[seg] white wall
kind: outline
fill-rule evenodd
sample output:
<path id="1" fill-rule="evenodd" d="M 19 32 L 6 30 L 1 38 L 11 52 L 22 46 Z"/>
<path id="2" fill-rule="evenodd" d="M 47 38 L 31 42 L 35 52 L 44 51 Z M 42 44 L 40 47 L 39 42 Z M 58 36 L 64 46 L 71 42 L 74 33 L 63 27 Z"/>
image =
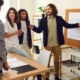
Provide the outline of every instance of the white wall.
<path id="1" fill-rule="evenodd" d="M 75 9 L 79 8 L 80 10 L 80 0 L 35 0 L 34 10 L 34 14 L 38 15 L 41 14 L 38 10 L 38 7 L 41 6 L 45 6 L 50 3 L 52 3 L 56 5 L 58 10 L 60 16 L 61 15 L 64 19 L 65 17 L 65 10 L 68 9 Z"/>
<path id="2" fill-rule="evenodd" d="M 0 18 L 3 22 L 5 22 L 6 14 L 6 13 L 9 8 L 9 0 L 4 0 L 4 4 L 1 9 L 0 14 L 1 15 Z"/>
<path id="3" fill-rule="evenodd" d="M 30 20 L 32 23 L 32 18 L 34 10 L 34 0 L 20 0 L 20 8 L 26 9 L 28 12 Z"/>
<path id="4" fill-rule="evenodd" d="M 27 10 L 29 15 L 30 20 L 32 23 L 32 18 L 34 10 L 33 11 L 34 7 L 34 0 L 9 0 L 10 2 L 10 7 L 13 7 L 17 9 L 17 10 L 22 9 L 22 8 Z"/>
<path id="5" fill-rule="evenodd" d="M 53 2 L 53 0 L 34 0 L 34 15 L 37 15 L 41 14 L 38 9 L 38 7 L 43 6 L 45 6 L 49 3 Z"/>
<path id="6" fill-rule="evenodd" d="M 19 0 L 4 0 L 4 5 L 2 7 L 2 11 L 1 9 L 0 16 L 1 14 L 0 18 L 4 23 L 6 19 L 6 15 L 9 8 L 12 7 L 16 8 L 18 11 L 18 3 L 17 5 L 18 1 Z"/>
<path id="7" fill-rule="evenodd" d="M 29 13 L 29 16 L 32 23 L 32 17 L 33 15 L 40 15 L 41 13 L 39 12 L 38 7 L 40 7 L 40 6 L 46 6 L 47 4 L 52 3 L 56 5 L 60 16 L 61 15 L 62 17 L 65 18 L 65 11 L 66 11 L 66 9 L 74 9 L 74 8 L 77 9 L 78 8 L 80 9 L 80 0 L 9 0 L 9 7 L 13 7 L 16 8 L 17 10 L 21 8 L 23 8 L 26 9 L 28 12 Z M 7 4 L 8 2 L 5 3 Z M 6 1 L 6 0 L 5 0 Z M 8 0 L 7 1 L 8 1 Z"/>
<path id="8" fill-rule="evenodd" d="M 9 5 L 10 3 L 9 7 L 13 7 L 17 9 L 18 11 L 18 0 L 9 0 Z"/>

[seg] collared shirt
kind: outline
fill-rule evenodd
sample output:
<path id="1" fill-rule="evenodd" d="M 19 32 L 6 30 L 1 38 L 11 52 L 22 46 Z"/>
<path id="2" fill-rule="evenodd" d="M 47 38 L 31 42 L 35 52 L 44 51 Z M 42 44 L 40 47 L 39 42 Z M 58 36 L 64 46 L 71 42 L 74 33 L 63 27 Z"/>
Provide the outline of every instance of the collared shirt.
<path id="1" fill-rule="evenodd" d="M 56 22 L 56 18 L 52 17 L 54 16 L 50 16 L 47 18 L 48 22 L 48 42 L 47 46 L 49 47 L 58 46 L 57 33 L 57 27 Z"/>

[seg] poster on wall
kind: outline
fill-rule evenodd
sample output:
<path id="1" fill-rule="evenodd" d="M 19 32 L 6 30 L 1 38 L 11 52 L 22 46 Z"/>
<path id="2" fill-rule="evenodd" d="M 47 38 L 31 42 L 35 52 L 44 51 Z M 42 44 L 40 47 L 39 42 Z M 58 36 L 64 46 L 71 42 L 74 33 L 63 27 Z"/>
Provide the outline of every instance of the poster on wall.
<path id="1" fill-rule="evenodd" d="M 73 28 L 69 29 L 68 30 L 67 38 L 71 39 L 80 40 L 80 28 L 74 28 L 72 29 Z M 80 12 L 70 12 L 69 16 L 69 20 L 68 23 L 73 23 L 71 24 L 76 23 L 80 23 Z"/>

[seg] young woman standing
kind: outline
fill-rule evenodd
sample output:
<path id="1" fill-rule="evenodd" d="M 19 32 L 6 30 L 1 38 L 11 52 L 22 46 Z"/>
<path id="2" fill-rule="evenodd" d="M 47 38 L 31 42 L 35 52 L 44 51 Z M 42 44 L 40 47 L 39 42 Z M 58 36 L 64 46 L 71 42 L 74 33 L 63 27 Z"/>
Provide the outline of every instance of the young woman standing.
<path id="1" fill-rule="evenodd" d="M 27 52 L 30 57 L 31 55 L 30 49 L 32 46 L 32 42 L 31 35 L 31 31 L 29 27 L 30 23 L 27 11 L 24 9 L 20 9 L 18 12 L 19 17 L 18 30 L 22 30 L 22 34 L 19 36 L 19 43 L 20 43 L 23 50 L 25 50 L 26 54 Z"/>
<path id="2" fill-rule="evenodd" d="M 24 51 L 20 48 L 18 37 L 19 36 L 22 34 L 22 30 L 20 29 L 19 31 L 17 28 L 17 23 L 16 25 L 18 18 L 17 12 L 15 8 L 10 8 L 7 13 L 7 18 L 6 16 L 7 20 L 5 23 L 5 39 L 7 50 L 12 53 L 16 53 L 21 55 L 27 58 L 29 58 L 29 55 Z"/>

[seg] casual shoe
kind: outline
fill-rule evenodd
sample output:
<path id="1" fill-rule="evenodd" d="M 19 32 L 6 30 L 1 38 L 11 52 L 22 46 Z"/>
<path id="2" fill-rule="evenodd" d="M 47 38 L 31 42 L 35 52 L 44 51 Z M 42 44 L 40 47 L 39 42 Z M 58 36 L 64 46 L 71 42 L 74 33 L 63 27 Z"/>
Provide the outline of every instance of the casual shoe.
<path id="1" fill-rule="evenodd" d="M 55 76 L 55 80 L 62 80 L 57 76 Z"/>

